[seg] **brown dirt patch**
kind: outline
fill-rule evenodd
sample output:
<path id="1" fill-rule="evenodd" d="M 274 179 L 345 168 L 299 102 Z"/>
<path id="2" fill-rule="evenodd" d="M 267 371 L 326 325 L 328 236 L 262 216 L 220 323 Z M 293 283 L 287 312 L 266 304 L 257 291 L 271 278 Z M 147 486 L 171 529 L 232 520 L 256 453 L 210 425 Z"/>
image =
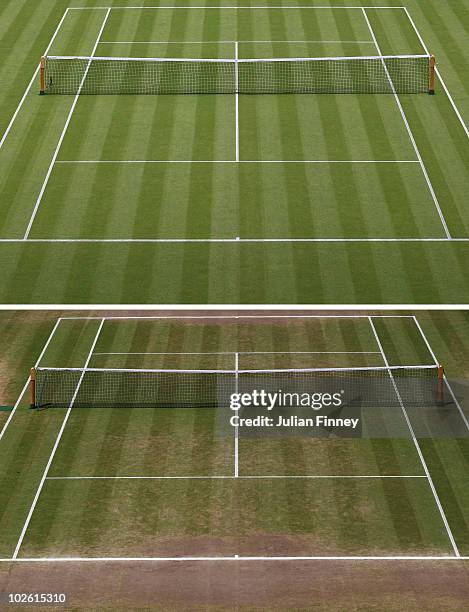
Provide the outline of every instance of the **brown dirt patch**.
<path id="1" fill-rule="evenodd" d="M 222 562 L 117 562 L 6 564 L 0 567 L 0 592 L 64 592 L 68 594 L 70 607 L 85 609 L 189 609 L 194 610 L 251 609 L 406 610 L 466 610 L 469 597 L 469 563 L 460 561 L 433 562 L 403 561 L 306 561 L 301 562 L 263 561 L 226 561 Z"/>

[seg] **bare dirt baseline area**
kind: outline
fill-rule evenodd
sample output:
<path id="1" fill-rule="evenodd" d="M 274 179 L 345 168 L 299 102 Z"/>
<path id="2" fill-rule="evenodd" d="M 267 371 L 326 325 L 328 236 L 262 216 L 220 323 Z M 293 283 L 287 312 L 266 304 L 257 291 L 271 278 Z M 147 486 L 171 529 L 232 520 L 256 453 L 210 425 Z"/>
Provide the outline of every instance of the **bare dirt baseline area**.
<path id="1" fill-rule="evenodd" d="M 469 599 L 469 561 L 358 561 L 256 561 L 234 560 L 229 562 L 209 561 L 203 563 L 186 561 L 141 563 L 133 562 L 11 563 L 0 566 L 0 590 L 3 608 L 8 593 L 66 593 L 67 599 L 66 608 L 159 609 L 187 609 L 190 601 L 190 609 L 216 610 L 220 608 L 285 610 L 295 608 L 339 610 L 433 610 L 437 609 L 456 610 L 464 609 Z"/>

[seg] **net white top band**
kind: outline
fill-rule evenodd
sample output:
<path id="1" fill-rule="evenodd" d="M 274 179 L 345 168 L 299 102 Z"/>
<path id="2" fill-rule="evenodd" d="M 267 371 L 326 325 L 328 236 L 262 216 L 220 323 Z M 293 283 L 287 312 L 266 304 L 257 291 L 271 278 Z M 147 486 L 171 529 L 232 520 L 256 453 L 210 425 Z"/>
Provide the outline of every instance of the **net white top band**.
<path id="1" fill-rule="evenodd" d="M 46 56 L 45 59 L 56 60 L 81 60 L 93 62 L 98 61 L 116 61 L 120 62 L 125 61 L 154 62 L 182 62 L 205 63 L 227 63 L 231 64 L 236 63 L 269 62 L 304 62 L 337 61 L 375 60 L 380 61 L 388 59 L 421 59 L 425 58 L 430 59 L 431 55 L 394 55 L 372 56 L 354 56 L 332 57 L 268 58 L 236 59 L 190 58 L 147 58 L 133 57 L 89 56 Z"/>
<path id="2" fill-rule="evenodd" d="M 118 373 L 148 373 L 179 374 L 242 374 L 293 373 L 308 373 L 335 372 L 339 373 L 356 372 L 382 372 L 400 370 L 437 370 L 439 366 L 435 365 L 421 365 L 411 366 L 406 365 L 402 366 L 353 367 L 335 368 L 309 368 L 293 369 L 289 368 L 281 369 L 253 369 L 247 370 L 219 369 L 215 370 L 203 369 L 145 369 L 99 368 L 94 368 L 38 367 L 37 371 L 77 372 Z"/>

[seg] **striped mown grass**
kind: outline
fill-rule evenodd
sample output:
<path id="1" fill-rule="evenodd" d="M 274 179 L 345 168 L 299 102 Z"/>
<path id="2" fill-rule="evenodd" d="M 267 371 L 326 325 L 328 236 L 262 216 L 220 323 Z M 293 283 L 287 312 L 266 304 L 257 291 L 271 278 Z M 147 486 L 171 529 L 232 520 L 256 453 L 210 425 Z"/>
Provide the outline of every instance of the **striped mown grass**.
<path id="1" fill-rule="evenodd" d="M 253 556 L 331 554 L 399 554 L 404 549 L 411 554 L 434 552 L 451 554 L 446 535 L 439 526 L 439 516 L 425 480 L 382 482 L 371 480 L 304 480 L 271 482 L 238 479 L 237 481 L 215 480 L 189 481 L 48 481 L 41 506 L 34 518 L 28 540 L 23 551 L 25 556 L 47 555 L 52 556 L 143 556 L 240 555 Z"/>
<path id="2" fill-rule="evenodd" d="M 0 148 L 0 195 L 3 213 L 0 219 L 0 255 L 3 277 L 0 298 L 3 302 L 145 303 L 150 302 L 366 303 L 465 302 L 469 291 L 465 263 L 469 243 L 448 240 L 469 238 L 469 216 L 467 210 L 469 152 L 467 135 L 440 82 L 436 96 L 401 94 L 400 99 L 415 147 L 393 95 L 301 95 L 239 96 L 237 137 L 235 95 L 139 96 L 81 96 L 64 132 L 73 96 L 38 96 L 35 82 Z M 317 9 L 299 4 L 296 9 L 280 8 L 189 8 L 133 9 L 115 8 L 108 13 L 98 2 L 88 2 L 83 10 L 68 10 L 48 53 L 89 55 L 104 24 L 96 55 L 146 57 L 233 58 L 237 47 L 239 57 L 370 55 L 383 54 L 423 53 L 412 19 L 437 63 L 463 119 L 466 112 L 467 87 L 462 49 L 467 2 L 443 7 L 415 0 L 405 9 Z M 0 132 L 4 133 L 36 66 L 67 7 L 61 1 L 51 5 L 44 1 L 30 7 L 24 2 L 4 3 L 0 44 L 11 50 L 0 70 Z M 350 240 L 377 239 L 373 242 L 346 242 Z"/>

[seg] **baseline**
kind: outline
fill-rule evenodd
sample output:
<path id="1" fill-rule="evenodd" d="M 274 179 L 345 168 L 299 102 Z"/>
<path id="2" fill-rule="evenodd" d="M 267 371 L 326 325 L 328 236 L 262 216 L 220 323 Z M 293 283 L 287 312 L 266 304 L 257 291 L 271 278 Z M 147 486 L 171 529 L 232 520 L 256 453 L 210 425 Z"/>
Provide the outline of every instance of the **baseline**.
<path id="1" fill-rule="evenodd" d="M 265 10 L 280 9 L 293 10 L 304 9 L 317 10 L 322 9 L 333 10 L 340 9 L 344 10 L 352 9 L 361 10 L 362 8 L 371 9 L 403 9 L 405 6 L 326 6 L 286 6 L 282 5 L 270 6 L 264 6 L 260 5 L 254 6 L 221 5 L 223 6 L 190 5 L 180 6 L 163 5 L 159 6 L 115 6 L 85 7 L 68 7 L 72 10 L 104 10 L 110 8 L 114 10 L 137 10 L 146 9 L 155 10 L 166 9 L 175 10 L 200 9 L 204 10 L 217 9 L 233 9 L 237 10 L 250 9 L 261 9 Z"/>
<path id="2" fill-rule="evenodd" d="M 241 40 L 237 41 L 231 40 L 214 40 L 210 41 L 206 40 L 196 41 L 184 41 L 186 40 L 176 41 L 173 40 L 169 41 L 101 41 L 99 45 L 110 44 L 161 44 L 165 45 L 172 44 L 184 45 L 185 44 L 236 44 L 234 43 L 243 44 L 251 43 L 262 44 L 283 43 L 292 44 L 306 44 L 310 43 L 325 44 L 374 44 L 374 42 L 369 40 Z"/>
<path id="3" fill-rule="evenodd" d="M 9 559 L 10 558 L 0 558 L 0 562 L 20 562 L 24 563 L 33 562 L 141 562 L 164 562 L 168 561 L 172 562 L 177 561 L 185 562 L 190 561 L 203 561 L 207 562 L 220 561 L 313 561 L 319 560 L 324 561 L 443 561 L 452 561 L 454 562 L 469 561 L 469 556 L 463 556 L 457 557 L 450 555 L 432 555 L 424 556 L 412 555 L 366 556 L 245 556 L 235 555 L 233 556 L 196 556 L 192 557 L 188 556 L 174 557 L 37 557 Z"/>
<path id="4" fill-rule="evenodd" d="M 239 351 L 237 354 L 232 351 L 192 352 L 165 352 L 97 352 L 93 353 L 93 356 L 102 355 L 179 355 L 231 355 L 238 354 L 239 356 L 250 355 L 263 355 L 268 354 L 291 355 L 305 354 L 310 355 L 315 355 L 319 354 L 323 355 L 336 354 L 380 354 L 380 351 Z"/>
<path id="5" fill-rule="evenodd" d="M 32 243 L 139 243 L 167 243 L 171 244 L 182 243 L 350 243 L 417 243 L 422 242 L 426 243 L 439 242 L 449 243 L 460 242 L 469 242 L 469 237 L 457 238 L 440 237 L 424 238 L 243 238 L 238 237 L 234 238 L 32 238 L 1 238 L 0 243 L 21 243 L 25 244 Z"/>
<path id="6" fill-rule="evenodd" d="M 289 479 L 417 479 L 427 479 L 426 475 L 252 475 L 240 476 L 236 474 L 234 475 L 221 475 L 199 476 L 195 475 L 189 476 L 96 476 L 61 476 L 47 477 L 46 480 L 186 480 L 237 479 L 254 480 L 258 479 L 262 480 Z"/>

